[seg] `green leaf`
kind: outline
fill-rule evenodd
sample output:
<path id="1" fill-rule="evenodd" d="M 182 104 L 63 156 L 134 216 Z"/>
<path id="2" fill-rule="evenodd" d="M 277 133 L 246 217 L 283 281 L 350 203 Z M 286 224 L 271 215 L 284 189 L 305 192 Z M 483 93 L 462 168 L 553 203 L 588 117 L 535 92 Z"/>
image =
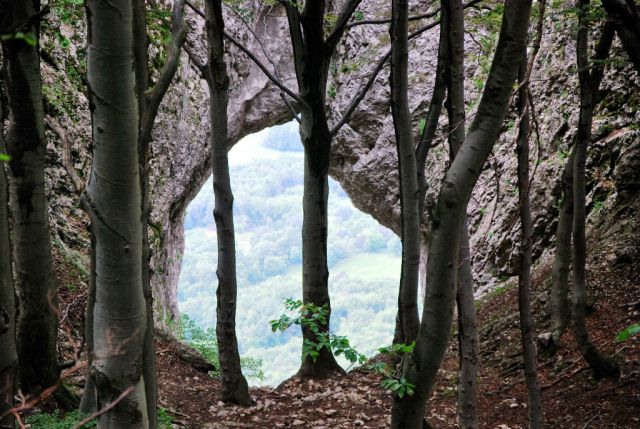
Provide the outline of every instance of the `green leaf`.
<path id="1" fill-rule="evenodd" d="M 418 126 L 419 132 L 419 133 L 421 136 L 424 132 L 426 125 L 426 119 L 422 118 L 419 122 Z"/>
<path id="2" fill-rule="evenodd" d="M 2 161 L 7 162 L 11 160 L 11 159 L 10 155 L 4 153 L 0 153 L 0 161 Z"/>
<path id="3" fill-rule="evenodd" d="M 616 338 L 617 343 L 618 342 L 622 342 L 627 340 L 633 336 L 638 335 L 640 332 L 640 323 L 636 323 L 627 327 L 623 330 L 619 332 Z"/>

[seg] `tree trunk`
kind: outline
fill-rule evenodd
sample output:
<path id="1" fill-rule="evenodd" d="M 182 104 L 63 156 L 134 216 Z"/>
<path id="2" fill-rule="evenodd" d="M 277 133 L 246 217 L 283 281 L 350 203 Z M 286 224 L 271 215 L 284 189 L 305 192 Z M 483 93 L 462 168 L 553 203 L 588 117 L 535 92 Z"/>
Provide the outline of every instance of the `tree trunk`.
<path id="1" fill-rule="evenodd" d="M 205 4 L 206 8 L 208 51 L 208 81 L 210 93 L 210 110 L 212 129 L 210 134 L 212 151 L 211 156 L 215 201 L 214 216 L 217 234 L 218 258 L 217 267 L 218 287 L 216 292 L 217 300 L 217 321 L 216 328 L 222 383 L 222 400 L 249 407 L 253 403 L 248 391 L 248 384 L 242 373 L 236 333 L 236 313 L 237 289 L 235 238 L 233 214 L 233 196 L 231 186 L 228 157 L 228 99 L 229 79 L 224 58 L 224 46 L 223 37 L 224 25 L 221 0 L 207 0 Z"/>
<path id="2" fill-rule="evenodd" d="M 97 0 L 88 0 L 86 4 L 88 20 L 88 84 L 92 110 L 93 134 L 93 162 L 89 185 L 83 197 L 90 213 L 95 240 L 96 279 L 93 334 L 94 342 L 94 358 L 91 369 L 96 385 L 97 408 L 101 409 L 125 394 L 118 403 L 99 417 L 98 428 L 148 428 L 148 421 L 144 379 L 142 375 L 144 338 L 147 327 L 146 305 L 142 285 L 142 211 L 138 156 L 138 110 L 135 83 L 133 24 L 132 2 L 122 0 L 113 0 L 108 3 Z"/>
<path id="3" fill-rule="evenodd" d="M 5 162 L 0 160 L 0 416 L 13 406 L 16 383 L 16 373 L 18 366 L 18 362 L 16 346 L 16 331 L 15 320 L 16 314 L 13 279 L 11 263 L 11 252 L 9 236 L 8 201 L 8 186 L 5 171 Z M 5 155 L 4 132 L 4 120 L 3 93 L 0 85 L 0 153 Z M 13 428 L 15 422 L 12 414 L 0 421 L 0 429 Z"/>
<path id="4" fill-rule="evenodd" d="M 593 371 L 596 378 L 619 376 L 619 369 L 615 361 L 599 352 L 589 337 L 585 317 L 586 298 L 587 294 L 586 277 L 586 199 L 585 184 L 587 149 L 591 139 L 591 132 L 594 104 L 594 91 L 592 78 L 589 72 L 588 39 L 589 25 L 587 16 L 589 5 L 589 0 L 578 0 L 579 14 L 579 26 L 577 42 L 577 61 L 580 85 L 580 111 L 574 163 L 573 191 L 574 199 L 573 237 L 574 249 L 574 282 L 573 301 L 574 335 L 583 356 Z"/>
<path id="5" fill-rule="evenodd" d="M 465 219 L 459 231 L 460 237 L 460 244 L 458 256 L 458 264 L 456 301 L 458 310 L 458 333 L 459 355 L 458 391 L 458 423 L 461 428 L 474 428 L 478 427 L 477 410 L 477 391 L 478 337 L 468 227 L 465 208 Z M 441 23 L 444 45 L 443 53 L 447 65 L 444 73 L 448 96 L 446 103 L 449 123 L 448 131 L 451 159 L 455 158 L 465 139 L 465 123 L 466 119 L 464 89 L 464 16 L 462 0 L 443 0 L 441 4 L 442 15 Z"/>
<path id="6" fill-rule="evenodd" d="M 640 16 L 636 4 L 630 0 L 602 0 L 602 3 L 609 17 L 615 25 L 616 32 L 620 38 L 627 53 L 637 72 L 640 74 Z"/>
<path id="7" fill-rule="evenodd" d="M 400 186 L 402 257 L 398 304 L 397 325 L 400 329 L 394 337 L 394 343 L 412 343 L 418 335 L 419 319 L 417 302 L 419 275 L 420 251 L 420 231 L 419 194 L 416 158 L 414 150 L 413 133 L 408 98 L 408 0 L 394 0 L 392 4 L 391 43 L 391 106 L 397 151 Z"/>
<path id="8" fill-rule="evenodd" d="M 300 96 L 306 105 L 301 106 L 302 114 L 300 131 L 303 142 L 305 155 L 303 205 L 302 254 L 303 286 L 303 302 L 321 307 L 326 306 L 328 313 L 325 325 L 318 326 L 318 331 L 322 334 L 329 332 L 331 310 L 328 289 L 327 236 L 328 226 L 327 206 L 328 200 L 328 174 L 331 142 L 332 138 L 329 128 L 325 108 L 326 92 L 329 64 L 335 45 L 329 46 L 324 39 L 325 0 L 305 2 L 302 13 L 294 3 L 285 4 L 292 42 L 294 61 Z M 327 378 L 337 373 L 344 373 L 329 348 L 324 347 L 319 350 L 319 355 L 315 360 L 308 356 L 303 359 L 297 377 L 318 379 Z M 303 341 L 318 343 L 318 338 L 308 327 L 302 327 Z"/>
<path id="9" fill-rule="evenodd" d="M 562 174 L 561 180 L 563 196 L 560 209 L 559 218 L 556 234 L 556 252 L 552 269 L 551 310 L 552 337 L 550 346 L 552 351 L 557 347 L 571 319 L 571 311 L 569 301 L 569 276 L 571 260 L 571 236 L 573 224 L 574 207 L 573 194 L 574 166 L 576 145 L 574 145 Z M 601 101 L 600 85 L 604 75 L 604 60 L 608 59 L 615 32 L 615 24 L 607 20 L 603 27 L 594 57 L 594 63 L 590 76 L 593 108 Z"/>
<path id="10" fill-rule="evenodd" d="M 45 156 L 46 148 L 40 75 L 39 45 L 32 45 L 17 37 L 2 42 L 5 65 L 4 75 L 10 112 L 10 123 L 7 135 L 7 149 L 10 156 L 10 206 L 14 223 L 14 255 L 16 267 L 16 286 L 19 298 L 19 315 L 17 331 L 18 354 L 20 363 L 20 381 L 22 392 L 35 393 L 56 383 L 59 377 L 56 350 L 58 319 L 57 293 L 52 270 L 52 258 L 45 184 Z M 9 34 L 19 31 L 34 34 L 37 40 L 39 29 L 38 18 L 34 18 L 40 7 L 40 1 L 14 1 L 5 2 L 6 15 L 0 18 L 2 22 L 0 33 Z"/>
<path id="11" fill-rule="evenodd" d="M 460 231 L 460 244 L 458 256 L 457 288 L 456 299 L 458 314 L 458 342 L 459 350 L 458 397 L 458 423 L 460 428 L 478 428 L 477 405 L 477 380 L 479 353 L 479 339 L 477 329 L 477 319 L 474 292 L 468 226 L 466 218 Z"/>
<path id="12" fill-rule="evenodd" d="M 90 266 L 88 286 L 87 301 L 85 313 L 85 330 L 84 335 L 87 352 L 87 358 L 90 369 L 94 359 L 94 314 L 96 295 L 96 246 L 95 233 L 90 229 L 91 242 L 90 253 Z M 96 389 L 95 380 L 91 371 L 89 370 L 86 375 L 84 388 L 79 410 L 83 413 L 89 415 L 95 413 L 97 409 Z M 83 204 L 83 209 L 90 215 L 90 208 Z"/>
<path id="13" fill-rule="evenodd" d="M 571 151 L 561 177 L 562 197 L 556 234 L 555 243 L 556 249 L 551 273 L 552 281 L 550 298 L 551 312 L 551 350 L 555 349 L 559 343 L 570 321 L 571 313 L 569 298 L 569 276 L 571 260 L 571 235 L 573 220 L 573 169 L 575 149 L 575 145 Z"/>
<path id="14" fill-rule="evenodd" d="M 512 85 L 515 80 L 526 39 L 531 4 L 531 0 L 506 0 L 502 28 L 492 66 L 478 111 L 463 145 L 448 171 L 441 189 L 431 225 L 428 270 L 429 286 L 426 293 L 420 330 L 414 351 L 404 372 L 405 379 L 416 386 L 415 394 L 401 398 L 395 395 L 392 411 L 392 428 L 421 428 L 426 400 L 434 385 L 436 376 L 448 344 L 453 315 L 453 309 L 457 278 L 457 265 L 460 242 L 460 230 L 464 224 L 465 212 L 473 189 L 485 162 L 498 136 L 498 132 L 506 114 Z"/>
<path id="15" fill-rule="evenodd" d="M 331 309 L 328 288 L 327 240 L 328 222 L 328 175 L 330 148 L 330 139 L 326 118 L 323 110 L 316 114 L 322 116 L 318 119 L 311 115 L 303 115 L 301 131 L 303 135 L 305 154 L 303 206 L 302 250 L 303 262 L 303 302 L 313 304 L 319 307 L 328 306 L 327 324 L 318 327 L 320 333 L 328 333 Z M 324 347 L 319 351 L 320 355 L 315 360 L 308 356 L 304 358 L 300 369 L 297 374 L 298 377 L 320 379 L 327 378 L 334 374 L 344 372 L 335 359 L 330 349 Z M 302 327 L 303 339 L 318 344 L 318 338 L 310 329 Z"/>
<path id="16" fill-rule="evenodd" d="M 148 45 L 146 18 L 146 6 L 144 0 L 134 0 L 132 4 L 133 24 L 135 76 L 138 108 L 138 154 L 140 185 L 141 194 L 142 226 L 141 258 L 142 268 L 141 274 L 142 288 L 146 305 L 147 324 L 144 336 L 143 357 L 143 372 L 149 429 L 157 428 L 157 396 L 156 367 L 154 333 L 153 296 L 150 281 L 151 273 L 150 265 L 151 251 L 149 246 L 148 225 L 151 208 L 150 203 L 150 186 L 149 182 L 150 168 L 149 161 L 150 157 L 149 148 L 151 137 L 151 129 L 143 129 L 146 125 L 143 120 L 147 106 L 146 92 L 149 88 Z"/>
<path id="17" fill-rule="evenodd" d="M 529 141 L 531 129 L 529 104 L 527 100 L 528 92 L 526 70 L 527 66 L 526 59 L 526 46 L 523 55 L 524 60 L 521 65 L 519 82 L 521 86 L 518 93 L 518 111 L 520 118 L 517 139 L 518 173 L 518 185 L 521 228 L 520 269 L 519 276 L 518 303 L 520 318 L 520 327 L 522 339 L 523 355 L 528 396 L 529 428 L 534 429 L 542 429 L 544 420 L 540 387 L 538 382 L 537 355 L 534 339 L 534 329 L 531 311 L 531 299 L 530 295 L 531 285 L 532 245 L 533 224 L 531 215 L 530 198 L 529 157 Z"/>

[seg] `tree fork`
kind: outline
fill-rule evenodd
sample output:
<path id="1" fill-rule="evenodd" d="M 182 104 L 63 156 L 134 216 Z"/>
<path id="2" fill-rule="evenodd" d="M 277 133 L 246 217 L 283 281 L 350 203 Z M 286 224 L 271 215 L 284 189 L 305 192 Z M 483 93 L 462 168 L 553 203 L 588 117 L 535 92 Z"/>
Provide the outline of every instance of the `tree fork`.
<path id="1" fill-rule="evenodd" d="M 420 330 L 415 348 L 403 373 L 408 382 L 417 386 L 412 396 L 394 397 L 391 428 L 420 428 L 423 421 L 426 401 L 435 383 L 436 376 L 448 344 L 452 319 L 456 284 L 460 229 L 464 223 L 465 211 L 473 189 L 483 166 L 498 136 L 498 132 L 506 114 L 511 94 L 511 87 L 516 78 L 523 50 L 525 46 L 531 6 L 531 0 L 506 0 L 501 30 L 492 66 L 478 110 L 465 141 L 446 174 L 438 199 L 431 226 L 427 274 L 431 282 L 426 293 Z"/>

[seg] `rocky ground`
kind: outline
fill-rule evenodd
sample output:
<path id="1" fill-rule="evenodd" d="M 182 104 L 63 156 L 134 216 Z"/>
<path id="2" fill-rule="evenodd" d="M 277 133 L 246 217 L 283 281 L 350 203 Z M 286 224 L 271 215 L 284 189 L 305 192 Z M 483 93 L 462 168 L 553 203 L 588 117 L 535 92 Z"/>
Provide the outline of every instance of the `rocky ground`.
<path id="1" fill-rule="evenodd" d="M 256 406 L 245 408 L 225 405 L 218 400 L 219 382 L 181 359 L 174 341 L 160 340 L 157 345 L 159 403 L 171 418 L 174 428 L 290 428 L 384 428 L 389 426 L 391 395 L 379 387 L 381 376 L 368 371 L 355 370 L 343 377 L 325 381 L 304 383 L 292 379 L 275 388 L 255 388 L 251 390 Z M 617 249 L 601 245 L 589 260 L 589 276 L 594 306 L 588 322 L 593 340 L 599 348 L 616 357 L 623 371 L 619 380 L 595 380 L 579 354 L 570 333 L 563 338 L 564 346 L 553 356 L 539 356 L 540 378 L 548 428 L 640 428 L 640 336 L 621 343 L 615 341 L 616 333 L 640 319 L 640 270 Z M 526 428 L 526 392 L 523 377 L 517 309 L 517 286 L 513 279 L 479 301 L 478 310 L 481 341 L 479 408 L 481 428 Z M 64 360 L 73 360 L 82 343 L 81 329 L 86 287 L 83 255 L 57 246 L 56 271 L 61 289 L 61 337 Z M 456 428 L 456 391 L 457 347 L 453 340 L 436 390 L 429 404 L 428 419 L 434 428 Z M 548 291 L 551 259 L 547 258 L 539 263 L 534 276 L 534 311 L 538 333 L 548 330 Z M 84 381 L 81 373 L 65 381 L 67 385 L 80 391 Z M 45 410 L 51 405 L 40 404 Z"/>
<path id="2" fill-rule="evenodd" d="M 174 423 L 191 428 L 218 428 L 233 427 L 256 428 L 389 428 L 391 396 L 379 387 L 380 376 L 366 371 L 356 370 L 341 378 L 319 382 L 302 383 L 292 379 L 275 388 L 253 388 L 252 392 L 256 405 L 250 408 L 227 406 L 218 401 L 219 382 L 180 364 L 169 344 L 160 344 L 158 351 L 158 371 L 160 379 L 160 404 L 176 417 Z M 640 278 L 627 267 L 610 268 L 604 260 L 591 277 L 596 305 L 589 322 L 593 340 L 604 351 L 615 356 L 623 369 L 620 380 L 595 380 L 582 359 L 569 332 L 564 338 L 565 347 L 554 356 L 539 358 L 541 384 L 548 428 L 634 428 L 640 426 L 640 337 L 621 343 L 614 342 L 617 332 L 640 318 Z M 482 301 L 479 307 L 481 338 L 481 354 L 479 404 L 481 428 L 526 428 L 526 392 L 523 376 L 517 313 L 517 288 L 510 284 Z M 452 341 L 436 391 L 430 403 L 428 422 L 435 428 L 456 428 L 455 384 L 457 364 L 457 349 Z M 539 328 L 545 328 L 547 294 L 544 290 L 549 271 L 545 266 L 536 275 L 536 313 Z"/>

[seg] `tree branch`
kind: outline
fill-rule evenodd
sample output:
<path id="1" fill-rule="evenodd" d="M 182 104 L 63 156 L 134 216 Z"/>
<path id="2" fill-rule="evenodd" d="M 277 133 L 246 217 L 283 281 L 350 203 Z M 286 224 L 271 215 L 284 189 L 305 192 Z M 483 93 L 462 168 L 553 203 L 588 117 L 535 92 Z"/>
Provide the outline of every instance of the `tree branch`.
<path id="1" fill-rule="evenodd" d="M 300 96 L 284 85 L 284 83 L 268 70 L 268 69 L 249 49 L 233 36 L 225 31 L 223 36 L 248 56 L 261 70 L 271 82 L 297 102 L 303 105 L 304 103 Z M 185 50 L 195 64 L 206 77 L 206 64 L 203 64 L 201 60 L 199 60 L 193 51 L 185 46 Z M 206 19 L 206 15 L 189 0 L 185 0 L 185 3 L 198 15 Z"/>
<path id="2" fill-rule="evenodd" d="M 185 44 L 183 46 L 184 50 L 188 55 L 190 59 L 202 75 L 203 79 L 208 80 L 208 71 L 207 64 L 200 59 L 197 54 L 193 51 L 189 45 Z"/>
<path id="3" fill-rule="evenodd" d="M 247 55 L 262 71 L 269 80 L 280 89 L 289 96 L 297 102 L 303 105 L 305 104 L 301 97 L 286 86 L 275 76 L 271 73 L 263 63 L 246 47 L 242 43 L 236 39 L 229 33 L 225 32 L 224 35 L 230 42 Z"/>
<path id="4" fill-rule="evenodd" d="M 333 52 L 338 44 L 344 33 L 348 22 L 351 18 L 357 7 L 358 7 L 362 0 L 348 0 L 344 5 L 333 28 L 325 42 L 326 50 L 325 54 L 330 56 Z"/>
<path id="5" fill-rule="evenodd" d="M 46 116 L 46 121 L 49 126 L 59 137 L 62 144 L 62 163 L 78 195 L 81 195 L 84 190 L 86 185 L 74 167 L 72 162 L 71 147 L 71 142 L 64 128 L 54 119 L 52 117 Z"/>
<path id="6" fill-rule="evenodd" d="M 374 25 L 387 24 L 391 23 L 391 19 L 384 19 L 374 20 L 376 19 L 356 21 L 350 22 L 345 25 L 345 29 L 349 29 L 357 26 L 364 25 Z M 440 7 L 432 11 L 424 13 L 424 14 L 412 16 L 407 19 L 410 21 L 415 21 L 435 17 L 440 11 Z M 484 0 L 472 0 L 463 6 L 465 8 L 474 6 Z"/>
<path id="7" fill-rule="evenodd" d="M 294 65 L 299 89 L 302 89 L 302 83 L 300 79 L 304 65 L 304 41 L 301 28 L 300 15 L 295 0 L 291 1 L 287 0 L 279 0 L 285 9 L 289 25 L 289 29 L 292 46 Z"/>
<path id="8" fill-rule="evenodd" d="M 375 81 L 380 72 L 384 67 L 391 55 L 391 50 L 388 50 L 385 54 L 379 61 L 366 82 L 355 95 L 341 118 L 330 131 L 331 137 L 334 137 L 339 131 L 351 118 L 351 116 L 360 103 L 364 98 Z M 410 41 L 423 33 L 439 24 L 439 20 L 411 33 L 408 37 Z"/>
<path id="9" fill-rule="evenodd" d="M 177 70 L 179 63 L 181 49 L 185 42 L 187 34 L 186 26 L 183 18 L 184 0 L 175 0 L 172 11 L 172 37 L 167 60 L 155 85 L 150 89 L 145 92 L 144 96 L 146 105 L 141 119 L 140 128 L 140 141 L 143 145 L 147 145 L 151 139 L 151 133 L 155 119 L 157 115 L 160 104 L 170 85 Z"/>

